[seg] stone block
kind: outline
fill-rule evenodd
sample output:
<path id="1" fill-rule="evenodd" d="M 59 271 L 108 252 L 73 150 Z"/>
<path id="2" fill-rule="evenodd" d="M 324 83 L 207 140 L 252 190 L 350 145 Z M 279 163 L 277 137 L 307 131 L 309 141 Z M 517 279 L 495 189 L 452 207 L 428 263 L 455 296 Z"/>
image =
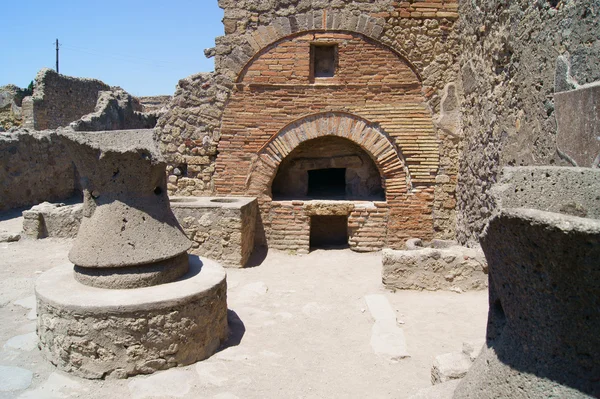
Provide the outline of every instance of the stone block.
<path id="1" fill-rule="evenodd" d="M 409 240 L 410 250 L 398 250 L 384 249 L 382 260 L 382 281 L 387 289 L 399 289 L 428 290 L 432 291 L 441 290 L 465 291 L 486 289 L 487 285 L 487 264 L 484 256 L 480 249 L 468 248 L 456 245 L 445 248 L 424 248 L 418 249 L 418 240 Z"/>
<path id="2" fill-rule="evenodd" d="M 559 149 L 573 160 L 577 166 L 586 167 L 598 167 L 600 163 L 600 81 L 574 90 L 556 93 L 554 99 L 555 103 L 557 127 L 557 145 Z"/>
<path id="3" fill-rule="evenodd" d="M 74 238 L 77 234 L 81 222 L 83 205 L 79 204 L 67 205 L 63 203 L 54 203 L 45 202 L 31 208 L 30 210 L 23 212 L 23 235 L 28 238 L 40 239 L 49 237 L 60 238 Z"/>
<path id="4" fill-rule="evenodd" d="M 464 378 L 472 364 L 472 362 L 469 357 L 462 352 L 455 352 L 437 356 L 434 361 L 431 371 L 431 380 L 433 385 L 443 383 L 452 380 Z"/>
<path id="5" fill-rule="evenodd" d="M 247 197 L 230 197 L 226 198 L 214 197 L 171 197 L 171 209 L 182 226 L 189 239 L 195 243 L 190 253 L 220 261 L 225 267 L 244 267 L 248 261 L 254 248 L 254 240 L 258 207 L 256 199 Z"/>
<path id="6" fill-rule="evenodd" d="M 597 378 L 600 373 L 600 364 L 596 360 L 600 355 L 600 313 L 596 310 L 600 299 L 600 281 L 593 277 L 600 271 L 600 204 L 597 186 L 600 179 L 600 169 L 544 167 L 505 168 L 502 178 L 492 190 L 499 207 L 487 225 L 481 238 L 481 244 L 489 263 L 490 281 L 490 309 L 488 319 L 487 346 L 456 391 L 455 399 L 508 397 L 517 391 L 527 398 L 587 398 L 600 396 L 600 385 Z M 580 209 L 573 215 L 573 203 Z"/>

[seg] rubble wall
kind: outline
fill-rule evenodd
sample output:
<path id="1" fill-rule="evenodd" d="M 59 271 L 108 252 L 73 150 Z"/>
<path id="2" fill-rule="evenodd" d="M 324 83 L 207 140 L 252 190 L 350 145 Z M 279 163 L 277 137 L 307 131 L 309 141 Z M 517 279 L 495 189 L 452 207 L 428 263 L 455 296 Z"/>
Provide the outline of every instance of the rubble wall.
<path id="1" fill-rule="evenodd" d="M 34 93 L 32 97 L 33 106 L 30 111 L 24 113 L 24 127 L 37 130 L 55 129 L 59 127 L 63 127 L 87 114 L 94 112 L 100 91 L 112 90 L 109 86 L 99 80 L 78 78 L 61 75 L 50 69 L 44 68 L 36 75 Z"/>
<path id="2" fill-rule="evenodd" d="M 571 89 L 576 86 L 600 80 L 600 42 L 597 35 L 600 30 L 600 1 L 596 0 L 582 2 L 571 0 L 560 1 L 522 0 L 508 2 L 497 0 L 485 0 L 479 1 L 461 0 L 459 10 L 462 54 L 460 58 L 461 77 L 464 94 L 462 101 L 462 127 L 465 137 L 460 160 L 457 236 L 461 243 L 474 244 L 496 206 L 490 194 L 491 185 L 495 183 L 503 166 L 567 165 L 557 152 L 554 93 Z"/>
<path id="3" fill-rule="evenodd" d="M 75 169 L 69 157 L 65 157 L 66 149 L 59 136 L 54 132 L 15 132 L 0 134 L 0 211 L 36 204 L 45 201 L 58 201 L 66 199 L 75 194 L 76 188 Z"/>

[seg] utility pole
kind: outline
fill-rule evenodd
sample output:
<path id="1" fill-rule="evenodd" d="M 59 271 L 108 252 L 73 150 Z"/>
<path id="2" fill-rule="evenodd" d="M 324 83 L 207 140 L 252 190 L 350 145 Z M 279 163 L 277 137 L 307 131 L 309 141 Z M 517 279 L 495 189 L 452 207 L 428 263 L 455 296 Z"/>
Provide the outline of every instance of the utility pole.
<path id="1" fill-rule="evenodd" d="M 56 72 L 59 73 L 59 42 L 57 38 L 56 41 Z"/>

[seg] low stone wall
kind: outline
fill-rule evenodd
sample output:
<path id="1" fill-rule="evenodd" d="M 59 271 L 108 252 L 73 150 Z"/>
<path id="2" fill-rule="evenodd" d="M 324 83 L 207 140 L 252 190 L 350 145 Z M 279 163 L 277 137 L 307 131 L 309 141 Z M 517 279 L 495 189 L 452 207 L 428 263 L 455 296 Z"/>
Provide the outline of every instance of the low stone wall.
<path id="1" fill-rule="evenodd" d="M 384 249 L 383 258 L 382 281 L 386 288 L 394 290 L 398 289 L 405 290 L 426 290 L 430 291 L 445 290 L 451 290 L 459 292 L 485 289 L 487 285 L 487 263 L 481 249 L 468 248 L 456 245 L 445 248 L 424 248 L 404 250 L 403 251 Z"/>
<path id="2" fill-rule="evenodd" d="M 216 260 L 229 267 L 244 267 L 251 256 L 254 246 L 254 240 L 258 210 L 256 199 L 252 198 L 176 197 L 172 197 L 171 202 L 172 210 L 188 237 L 194 243 L 190 253 Z"/>
<path id="3" fill-rule="evenodd" d="M 65 147 L 62 139 L 54 132 L 35 132 L 19 131 L 19 132 L 0 134 L 0 190 L 0 211 L 36 204 L 43 201 L 61 201 L 74 195 L 76 191 L 75 169 L 69 157 L 65 157 Z"/>
<path id="4" fill-rule="evenodd" d="M 56 204 L 52 204 L 48 202 L 44 202 L 31 208 L 30 210 L 23 212 L 23 236 L 29 238 L 37 239 L 50 237 L 61 238 L 75 238 L 81 223 L 82 216 L 83 204 L 66 205 L 62 203 Z"/>

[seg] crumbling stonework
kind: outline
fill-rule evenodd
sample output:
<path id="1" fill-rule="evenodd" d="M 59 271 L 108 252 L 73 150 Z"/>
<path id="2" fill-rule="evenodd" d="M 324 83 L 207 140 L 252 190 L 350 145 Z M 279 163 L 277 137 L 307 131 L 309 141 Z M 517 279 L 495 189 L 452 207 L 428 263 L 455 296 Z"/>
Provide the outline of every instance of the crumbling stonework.
<path id="1" fill-rule="evenodd" d="M 203 264 L 201 274 L 199 265 L 192 265 L 193 274 L 185 281 L 175 286 L 168 284 L 146 288 L 145 292 L 137 290 L 100 290 L 75 284 L 74 280 L 66 277 L 74 272 L 67 267 L 61 267 L 52 275 L 45 274 L 40 277 L 36 287 L 38 320 L 37 328 L 42 355 L 61 370 L 89 379 L 121 379 L 140 374 L 149 374 L 172 367 L 189 365 L 212 355 L 226 338 L 228 333 L 225 271 L 215 263 L 208 261 Z M 82 303 L 82 297 L 95 304 Z"/>
<path id="2" fill-rule="evenodd" d="M 172 96 L 168 95 L 161 95 L 157 96 L 148 96 L 136 97 L 139 102 L 142 106 L 142 112 L 156 112 L 165 109 L 168 104 L 172 100 Z"/>
<path id="3" fill-rule="evenodd" d="M 23 89 L 11 84 L 0 87 L 0 131 L 6 131 L 14 127 L 19 127 L 22 123 L 22 101 L 26 94 L 27 90 Z"/>
<path id="4" fill-rule="evenodd" d="M 465 0 L 460 2 L 460 24 L 462 55 L 460 59 L 461 75 L 464 97 L 462 101 L 463 127 L 465 139 L 460 159 L 458 238 L 462 243 L 475 243 L 496 206 L 489 190 L 503 166 L 513 166 L 566 164 L 557 152 L 554 94 L 600 79 L 600 48 L 593 44 L 598 42 L 600 2 L 596 1 L 530 1 L 524 0 L 508 2 L 489 0 L 474 2 Z"/>
<path id="5" fill-rule="evenodd" d="M 400 247 L 409 236 L 452 238 L 454 231 L 454 215 L 460 129 L 459 124 L 437 124 L 442 115 L 441 101 L 444 96 L 456 98 L 458 42 L 453 28 L 457 15 L 457 1 L 424 3 L 413 1 L 399 3 L 386 0 L 372 2 L 352 1 L 235 2 L 222 0 L 218 3 L 225 11 L 225 36 L 216 39 L 216 48 L 207 51 L 207 55 L 216 57 L 214 74 L 198 75 L 182 80 L 167 114 L 159 122 L 157 131 L 169 164 L 169 189 L 171 194 L 198 195 L 226 194 L 259 196 L 263 222 L 271 219 L 270 181 L 275 175 L 266 178 L 267 191 L 253 191 L 252 183 L 263 178 L 256 160 L 262 160 L 275 137 L 289 125 L 316 114 L 343 112 L 381 126 L 383 132 L 390 137 L 402 169 L 407 173 L 403 187 L 394 181 L 386 186 L 390 216 L 386 218 L 390 230 L 383 233 L 385 245 Z M 337 76 L 327 81 L 313 81 L 310 75 L 310 46 L 314 42 L 339 44 L 339 65 Z M 384 181 L 389 172 L 378 165 Z M 274 164 L 270 161 L 276 170 L 282 159 L 276 159 Z M 267 237 L 272 227 L 268 224 L 264 227 Z"/>
<path id="6" fill-rule="evenodd" d="M 46 68 L 40 71 L 36 77 L 33 95 L 24 99 L 22 107 L 23 127 L 32 130 L 44 130 L 70 126 L 77 131 L 92 131 L 138 129 L 154 128 L 159 117 L 164 111 L 162 107 L 156 110 L 145 111 L 139 100 L 118 87 L 111 87 L 98 80 L 72 77 L 58 74 L 53 70 Z"/>
<path id="7" fill-rule="evenodd" d="M 62 201 L 76 194 L 75 169 L 69 157 L 65 157 L 65 147 L 63 139 L 53 131 L 39 132 L 18 131 L 18 132 L 0 134 L 0 189 L 0 210 L 7 210 L 23 206 L 33 205 L 43 201 Z"/>
<path id="8" fill-rule="evenodd" d="M 399 289 L 424 290 L 454 290 L 459 292 L 483 289 L 487 288 L 487 263 L 481 249 L 473 249 L 460 246 L 455 243 L 442 248 L 417 246 L 402 251 L 386 249 L 383 251 L 382 266 L 382 281 L 386 288 L 394 290 Z"/>
<path id="9" fill-rule="evenodd" d="M 160 115 L 160 110 L 147 113 L 143 112 L 143 107 L 136 98 L 119 88 L 115 88 L 110 91 L 103 91 L 99 92 L 96 106 L 94 112 L 83 116 L 77 121 L 70 123 L 70 127 L 77 131 L 93 131 L 116 130 L 141 129 L 150 129 L 154 127 Z"/>
<path id="10" fill-rule="evenodd" d="M 85 115 L 93 112 L 96 106 L 99 92 L 110 90 L 110 86 L 98 80 L 92 79 L 81 79 L 58 74 L 53 69 L 45 68 L 36 74 L 34 92 L 31 99 L 32 105 L 31 109 L 25 109 L 23 126 L 30 129 L 39 130 L 54 129 L 67 126 Z"/>
<path id="11" fill-rule="evenodd" d="M 32 209 L 23 212 L 23 236 L 29 238 L 37 239 L 50 237 L 65 238 L 74 238 L 77 234 L 81 222 L 83 205 L 79 204 L 67 205 L 63 203 L 53 204 L 45 202 L 30 208 Z"/>

